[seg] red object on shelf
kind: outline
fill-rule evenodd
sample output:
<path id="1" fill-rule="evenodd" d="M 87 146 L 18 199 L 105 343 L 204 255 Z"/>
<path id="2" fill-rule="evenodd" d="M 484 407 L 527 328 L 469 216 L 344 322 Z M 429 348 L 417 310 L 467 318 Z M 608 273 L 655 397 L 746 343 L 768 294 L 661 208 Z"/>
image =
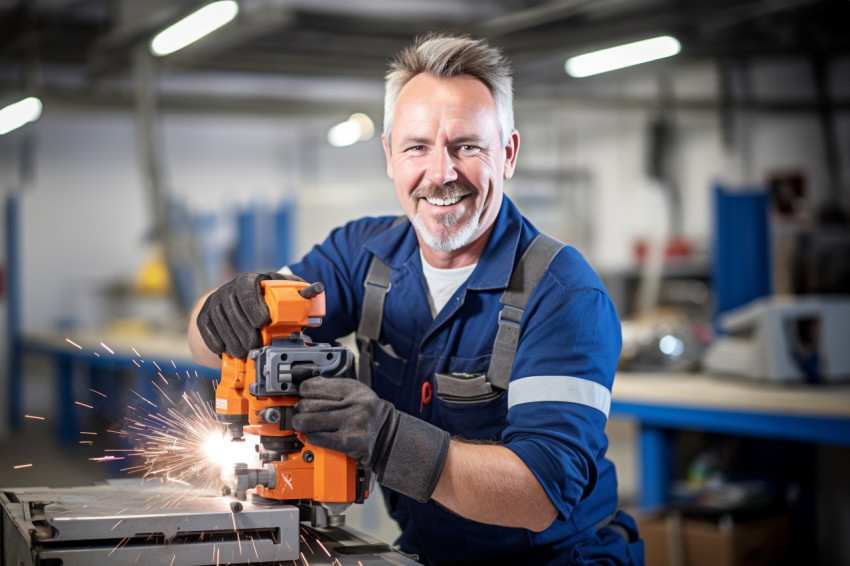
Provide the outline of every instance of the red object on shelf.
<path id="1" fill-rule="evenodd" d="M 681 236 L 671 236 L 667 241 L 665 245 L 664 255 L 665 259 L 679 259 L 686 258 L 692 255 L 693 251 L 691 243 Z M 640 263 L 646 260 L 649 250 L 649 245 L 646 239 L 642 238 L 636 241 L 634 245 L 634 255 L 636 260 Z"/>

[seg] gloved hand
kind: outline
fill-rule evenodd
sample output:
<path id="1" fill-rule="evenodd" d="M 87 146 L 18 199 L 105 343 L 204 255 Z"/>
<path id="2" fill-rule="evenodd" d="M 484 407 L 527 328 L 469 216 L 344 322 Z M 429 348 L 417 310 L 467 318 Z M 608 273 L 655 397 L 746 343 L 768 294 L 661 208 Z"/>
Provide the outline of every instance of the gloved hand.
<path id="1" fill-rule="evenodd" d="M 292 422 L 293 428 L 305 434 L 308 443 L 345 453 L 358 461 L 363 467 L 376 473 L 378 481 L 384 486 L 424 502 L 429 499 L 438 481 L 449 447 L 449 433 L 422 420 L 397 410 L 387 401 L 380 399 L 369 387 L 354 379 L 314 377 L 302 382 L 299 389 L 300 400 L 296 406 L 296 413 Z"/>
<path id="2" fill-rule="evenodd" d="M 197 325 L 204 342 L 210 350 L 220 356 L 224 353 L 236 358 L 245 358 L 249 350 L 260 347 L 261 343 L 260 329 L 269 322 L 270 318 L 268 307 L 264 300 L 260 281 L 285 279 L 303 281 L 300 277 L 275 272 L 263 273 L 249 273 L 243 273 L 221 286 L 207 298 L 197 317 Z"/>

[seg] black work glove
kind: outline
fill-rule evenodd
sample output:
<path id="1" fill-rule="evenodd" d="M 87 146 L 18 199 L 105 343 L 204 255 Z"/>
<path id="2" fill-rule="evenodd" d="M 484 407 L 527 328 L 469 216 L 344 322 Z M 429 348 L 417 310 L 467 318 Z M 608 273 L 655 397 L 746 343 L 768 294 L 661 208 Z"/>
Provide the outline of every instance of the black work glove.
<path id="1" fill-rule="evenodd" d="M 260 282 L 267 280 L 291 280 L 304 281 L 299 277 L 275 272 L 263 273 L 250 273 L 243 273 L 221 286 L 207 298 L 197 317 L 197 325 L 206 346 L 213 352 L 220 356 L 224 353 L 236 358 L 245 358 L 249 350 L 261 347 L 261 338 L 259 330 L 270 321 L 270 313 L 263 297 L 263 292 Z"/>
<path id="2" fill-rule="evenodd" d="M 293 428 L 305 434 L 308 442 L 317 446 L 342 452 L 355 459 L 365 468 L 374 472 L 382 485 L 423 502 L 429 499 L 438 481 L 448 450 L 450 438 L 449 433 L 429 423 L 397 410 L 387 401 L 380 399 L 369 387 L 354 379 L 314 377 L 301 383 L 298 394 L 302 397 L 296 406 L 296 413 L 292 422 Z"/>

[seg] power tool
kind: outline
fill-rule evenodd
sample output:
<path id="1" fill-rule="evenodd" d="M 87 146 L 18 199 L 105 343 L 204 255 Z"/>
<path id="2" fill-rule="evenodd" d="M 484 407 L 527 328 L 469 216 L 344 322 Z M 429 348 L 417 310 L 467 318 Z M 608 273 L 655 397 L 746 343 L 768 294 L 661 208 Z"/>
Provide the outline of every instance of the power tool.
<path id="1" fill-rule="evenodd" d="M 221 379 L 216 391 L 215 405 L 217 418 L 228 425 L 233 441 L 244 441 L 244 433 L 258 436 L 260 441 L 257 448 L 263 468 L 250 468 L 244 463 L 235 464 L 235 486 L 224 487 L 239 500 L 245 500 L 249 490 L 254 490 L 252 503 L 292 503 L 310 512 L 310 519 L 315 526 L 340 526 L 344 524 L 344 511 L 353 502 L 362 503 L 368 495 L 368 475 L 353 459 L 341 453 L 312 445 L 291 427 L 300 383 L 311 377 L 356 378 L 353 367 L 354 354 L 347 348 L 326 343 L 313 343 L 303 332 L 305 328 L 319 326 L 325 314 L 325 297 L 322 284 L 285 280 L 261 281 L 265 301 L 269 308 L 270 320 L 261 330 L 261 348 L 250 350 L 246 359 L 235 358 L 223 353 Z"/>

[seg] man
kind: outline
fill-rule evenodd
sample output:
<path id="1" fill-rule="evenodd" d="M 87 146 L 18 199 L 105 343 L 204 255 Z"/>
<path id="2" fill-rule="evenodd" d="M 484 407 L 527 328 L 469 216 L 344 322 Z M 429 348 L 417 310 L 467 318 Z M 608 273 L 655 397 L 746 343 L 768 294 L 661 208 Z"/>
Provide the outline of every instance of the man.
<path id="1" fill-rule="evenodd" d="M 399 53 L 387 75 L 383 140 L 387 169 L 407 219 L 365 218 L 335 229 L 325 242 L 281 272 L 324 283 L 328 310 L 321 327 L 310 330 L 312 340 L 331 341 L 357 330 L 361 345 L 361 381 L 317 377 L 303 383 L 293 426 L 315 444 L 345 452 L 378 475 L 391 516 L 401 525 L 400 549 L 418 555 L 424 564 L 642 564 L 643 548 L 630 517 L 618 512 L 614 466 L 604 457 L 608 442 L 604 432 L 621 338 L 616 310 L 595 273 L 574 248 L 560 246 L 528 296 L 521 318 L 505 322 L 500 301 L 517 264 L 538 232 L 503 194 L 503 183 L 514 173 L 520 138 L 513 124 L 511 77 L 505 58 L 481 39 L 431 35 Z M 258 281 L 287 274 L 244 274 L 198 302 L 189 328 L 191 349 L 199 362 L 215 365 L 222 351 L 240 357 L 260 344 L 256 329 L 268 321 Z M 517 336 L 513 361 L 493 345 L 501 323 Z M 375 265 L 386 267 L 386 280 L 367 275 Z M 377 287 L 386 291 L 375 307 L 368 295 Z"/>

